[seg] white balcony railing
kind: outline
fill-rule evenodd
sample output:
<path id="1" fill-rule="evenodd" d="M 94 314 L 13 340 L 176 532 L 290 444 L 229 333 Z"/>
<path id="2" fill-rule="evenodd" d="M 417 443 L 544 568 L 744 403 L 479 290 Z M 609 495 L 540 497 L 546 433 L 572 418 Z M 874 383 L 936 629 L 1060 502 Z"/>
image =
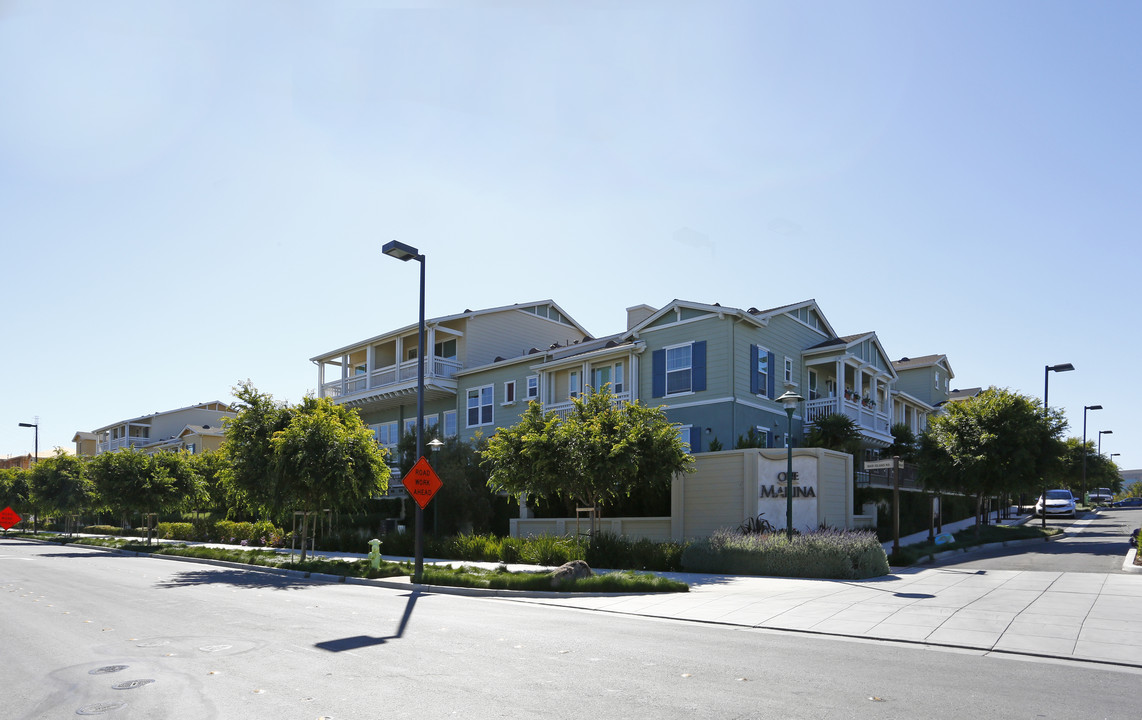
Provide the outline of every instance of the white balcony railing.
<path id="1" fill-rule="evenodd" d="M 564 402 L 548 404 L 544 405 L 544 412 L 554 412 L 560 420 L 565 419 L 571 412 L 574 406 L 573 400 Z M 630 391 L 613 395 L 615 403 L 628 402 L 632 399 Z"/>
<path id="2" fill-rule="evenodd" d="M 142 447 L 153 443 L 149 438 L 141 437 L 124 437 L 122 438 L 97 442 L 96 451 L 99 453 L 108 452 L 131 447 Z"/>
<path id="3" fill-rule="evenodd" d="M 890 423 L 888 413 L 879 407 L 871 408 L 859 403 L 842 398 L 831 397 L 806 401 L 804 407 L 805 415 L 804 420 L 806 424 L 813 424 L 825 416 L 836 413 L 841 413 L 851 418 L 858 427 L 884 434 L 890 433 Z"/>
<path id="4" fill-rule="evenodd" d="M 322 397 L 335 398 L 360 393 L 370 390 L 379 389 L 417 380 L 417 360 L 406 361 L 406 362 L 377 369 L 370 374 L 361 374 L 335 380 L 322 385 Z M 434 357 L 425 360 L 425 378 L 450 379 L 463 367 L 458 361 L 439 357 Z"/>

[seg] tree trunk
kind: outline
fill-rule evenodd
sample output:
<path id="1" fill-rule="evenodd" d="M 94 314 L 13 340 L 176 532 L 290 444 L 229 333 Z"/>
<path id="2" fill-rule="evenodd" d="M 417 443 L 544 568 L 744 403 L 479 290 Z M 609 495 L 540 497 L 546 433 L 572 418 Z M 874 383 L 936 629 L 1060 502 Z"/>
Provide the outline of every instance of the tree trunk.
<path id="1" fill-rule="evenodd" d="M 984 499 L 982 494 L 977 495 L 976 522 L 975 525 L 975 535 L 977 539 L 980 537 L 981 531 L 981 517 Z"/>

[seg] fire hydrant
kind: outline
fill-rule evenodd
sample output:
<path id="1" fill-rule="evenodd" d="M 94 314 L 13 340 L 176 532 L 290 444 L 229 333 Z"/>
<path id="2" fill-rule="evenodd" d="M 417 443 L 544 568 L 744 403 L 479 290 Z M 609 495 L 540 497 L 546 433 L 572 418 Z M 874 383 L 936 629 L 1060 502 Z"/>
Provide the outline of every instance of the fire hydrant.
<path id="1" fill-rule="evenodd" d="M 381 560 L 380 546 L 382 542 L 378 539 L 373 539 L 369 541 L 371 549 L 367 556 L 373 569 L 379 569 Z"/>

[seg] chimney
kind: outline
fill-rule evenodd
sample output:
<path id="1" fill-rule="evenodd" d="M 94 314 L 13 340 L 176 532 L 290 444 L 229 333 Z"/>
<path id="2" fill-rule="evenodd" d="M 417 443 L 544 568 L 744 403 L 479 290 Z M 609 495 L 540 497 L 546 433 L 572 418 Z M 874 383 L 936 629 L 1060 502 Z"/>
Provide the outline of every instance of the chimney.
<path id="1" fill-rule="evenodd" d="M 630 330 L 654 314 L 658 310 L 648 305 L 642 304 L 627 308 L 627 330 Z"/>

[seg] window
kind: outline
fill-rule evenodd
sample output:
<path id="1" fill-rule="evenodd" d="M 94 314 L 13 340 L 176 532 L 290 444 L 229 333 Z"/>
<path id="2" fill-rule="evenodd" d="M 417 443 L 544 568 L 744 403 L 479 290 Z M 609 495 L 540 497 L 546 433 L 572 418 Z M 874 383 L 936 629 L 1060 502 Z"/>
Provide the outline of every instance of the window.
<path id="1" fill-rule="evenodd" d="M 691 454 L 701 452 L 701 440 L 702 428 L 695 426 L 683 426 L 679 428 L 679 433 L 681 441 L 687 445 L 688 449 Z"/>
<path id="2" fill-rule="evenodd" d="M 603 366 L 594 369 L 593 374 L 592 390 L 597 391 L 601 390 L 612 382 L 612 370 L 611 366 Z"/>
<path id="3" fill-rule="evenodd" d="M 475 388 L 467 390 L 467 426 L 472 427 L 493 424 L 493 405 L 494 386 L 488 385 L 479 388 Z"/>
<path id="4" fill-rule="evenodd" d="M 438 415 L 424 415 L 424 425 L 427 437 L 429 430 L 438 425 Z M 411 434 L 415 435 L 417 420 L 416 416 L 411 418 L 406 418 L 404 422 L 404 433 Z"/>
<path id="5" fill-rule="evenodd" d="M 440 342 L 434 344 L 434 352 L 435 356 L 448 359 L 456 359 L 456 354 L 457 344 L 455 339 L 451 339 Z"/>
<path id="6" fill-rule="evenodd" d="M 784 357 L 784 383 L 794 383 L 793 375 L 794 376 L 793 360 L 788 357 Z"/>
<path id="7" fill-rule="evenodd" d="M 696 342 L 654 350 L 652 354 L 652 397 L 660 397 L 706 391 L 706 341 Z"/>
<path id="8" fill-rule="evenodd" d="M 810 369 L 808 372 L 809 392 L 809 399 L 812 400 L 818 399 L 820 396 L 818 389 L 818 376 L 815 370 Z"/>
<path id="9" fill-rule="evenodd" d="M 614 366 L 614 376 L 613 391 L 616 395 L 625 392 L 624 364 L 621 362 L 616 362 Z"/>
<path id="10" fill-rule="evenodd" d="M 579 371 L 571 371 L 569 374 L 569 398 L 575 398 L 579 396 L 580 392 Z"/>
<path id="11" fill-rule="evenodd" d="M 529 401 L 539 399 L 539 376 L 530 376 L 526 378 L 526 397 Z"/>
<path id="12" fill-rule="evenodd" d="M 692 392 L 692 345 L 686 345 L 666 349 L 666 395 Z"/>
<path id="13" fill-rule="evenodd" d="M 457 425 L 457 411 L 447 411 L 443 413 L 444 422 L 443 427 L 443 436 L 447 438 L 456 436 L 458 432 Z"/>
<path id="14" fill-rule="evenodd" d="M 504 403 L 515 403 L 515 381 L 506 381 L 504 384 Z"/>
<path id="15" fill-rule="evenodd" d="M 375 424 L 369 427 L 373 430 L 377 443 L 383 446 L 395 446 L 399 439 L 397 431 L 398 423 L 394 422 Z"/>
<path id="16" fill-rule="evenodd" d="M 753 394 L 765 397 L 774 397 L 774 382 L 773 367 L 775 359 L 774 353 L 759 345 L 751 345 L 750 349 L 751 355 L 750 360 L 751 364 L 750 389 Z"/>

